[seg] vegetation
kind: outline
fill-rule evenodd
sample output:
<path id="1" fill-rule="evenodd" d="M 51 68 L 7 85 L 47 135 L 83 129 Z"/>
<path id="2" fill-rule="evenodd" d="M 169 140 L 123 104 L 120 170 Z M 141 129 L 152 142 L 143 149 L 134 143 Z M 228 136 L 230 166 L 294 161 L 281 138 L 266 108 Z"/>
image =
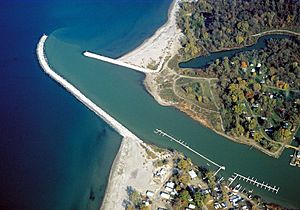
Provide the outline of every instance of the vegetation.
<path id="1" fill-rule="evenodd" d="M 183 48 L 181 53 L 184 55 L 184 59 L 188 59 L 194 56 L 206 54 L 209 52 L 225 49 L 239 47 L 246 45 L 253 44 L 256 39 L 250 35 L 253 35 L 265 31 L 275 29 L 285 29 L 296 30 L 300 25 L 300 2 L 296 0 L 249 0 L 245 1 L 237 0 L 198 0 L 200 1 L 182 2 L 178 20 L 178 25 L 186 36 L 181 40 Z"/>
<path id="2" fill-rule="evenodd" d="M 278 149 L 278 145 L 267 140 L 271 139 L 280 142 L 289 142 L 293 136 L 299 125 L 300 119 L 300 43 L 299 39 L 283 39 L 281 40 L 272 40 L 268 41 L 265 48 L 261 50 L 241 53 L 229 59 L 225 57 L 222 61 L 218 60 L 206 68 L 204 72 L 216 75 L 219 79 L 216 88 L 216 92 L 221 100 L 219 105 L 221 110 L 225 132 L 231 135 L 238 137 L 243 136 L 255 140 L 263 147 L 271 151 Z"/>
<path id="3" fill-rule="evenodd" d="M 245 1 L 237 0 L 200 0 L 198 1 L 183 1 L 180 5 L 180 9 L 177 22 L 184 35 L 181 40 L 182 48 L 179 54 L 170 60 L 168 66 L 178 74 L 173 79 L 161 77 L 161 97 L 178 105 L 180 109 L 209 127 L 241 142 L 260 147 L 264 151 L 270 154 L 278 155 L 284 145 L 290 143 L 298 129 L 300 121 L 300 42 L 295 36 L 285 39 L 268 40 L 265 49 L 242 52 L 230 58 L 218 59 L 201 70 L 189 69 L 182 69 L 177 66 L 178 62 L 216 51 L 242 47 L 248 45 L 254 44 L 259 36 L 252 36 L 268 30 L 284 29 L 296 32 L 300 26 L 300 1 L 292 0 L 275 0 L 259 1 L 249 0 Z"/>

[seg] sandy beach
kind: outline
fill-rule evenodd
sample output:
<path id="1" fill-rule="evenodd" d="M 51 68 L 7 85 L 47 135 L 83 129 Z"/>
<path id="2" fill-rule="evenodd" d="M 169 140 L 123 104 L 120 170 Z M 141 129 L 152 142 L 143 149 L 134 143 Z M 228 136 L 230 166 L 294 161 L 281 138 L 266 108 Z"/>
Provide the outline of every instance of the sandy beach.
<path id="1" fill-rule="evenodd" d="M 136 190 L 144 195 L 145 195 L 147 190 L 153 191 L 157 194 L 161 188 L 164 182 L 155 180 L 153 174 L 160 169 L 154 166 L 155 161 L 162 158 L 171 156 L 167 150 L 163 153 L 159 153 L 152 150 L 148 145 L 140 143 L 129 138 L 124 138 L 121 145 L 118 153 L 114 161 L 113 165 L 111 169 L 109 180 L 104 199 L 100 210 L 110 210 L 125 209 L 127 204 L 129 203 L 129 196 L 128 192 L 132 190 Z M 149 156 L 147 151 L 151 151 L 152 154 L 154 154 L 155 158 Z M 166 168 L 170 171 L 172 168 Z"/>
<path id="2" fill-rule="evenodd" d="M 161 70 L 163 66 L 167 59 L 171 56 L 175 55 L 180 47 L 180 43 L 179 40 L 182 35 L 181 31 L 177 28 L 176 19 L 176 14 L 179 10 L 179 4 L 180 0 L 174 0 L 171 5 L 169 9 L 167 22 L 156 31 L 153 36 L 146 40 L 138 47 L 132 51 L 117 59 L 118 60 L 138 66 L 148 68 L 150 64 L 155 67 L 155 70 Z"/>

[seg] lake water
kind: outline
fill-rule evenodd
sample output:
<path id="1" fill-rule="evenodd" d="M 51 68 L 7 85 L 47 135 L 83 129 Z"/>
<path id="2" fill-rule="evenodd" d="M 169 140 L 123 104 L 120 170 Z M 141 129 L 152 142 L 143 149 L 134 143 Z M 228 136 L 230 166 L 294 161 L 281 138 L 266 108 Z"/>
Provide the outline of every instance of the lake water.
<path id="1" fill-rule="evenodd" d="M 202 126 L 174 108 L 160 106 L 145 90 L 142 83 L 144 78 L 143 74 L 124 68 L 82 56 L 82 51 L 87 50 L 91 50 L 105 55 L 105 49 L 93 47 L 89 48 L 74 42 L 66 42 L 54 33 L 49 38 L 46 43 L 46 52 L 50 65 L 60 74 L 72 83 L 91 99 L 141 138 L 147 142 L 156 144 L 164 147 L 176 149 L 185 153 L 197 164 L 207 164 L 204 160 L 188 151 L 177 144 L 153 133 L 154 129 L 159 128 L 179 139 L 184 140 L 188 145 L 222 165 L 226 165 L 226 171 L 221 174 L 227 177 L 230 176 L 235 172 L 248 176 L 254 177 L 269 184 L 279 186 L 281 190 L 276 194 L 251 186 L 254 190 L 254 192 L 263 196 L 270 201 L 276 202 L 289 207 L 300 208 L 300 201 L 299 199 L 300 189 L 297 184 L 300 176 L 300 169 L 289 166 L 289 156 L 293 152 L 290 150 L 285 150 L 279 159 L 273 159 L 254 149 L 251 149 L 247 146 L 234 143 L 216 134 L 212 131 Z M 116 52 L 109 55 L 116 58 L 123 52 Z"/>
<path id="2" fill-rule="evenodd" d="M 170 0 L 156 0 L 152 1 L 132 0 L 99 1 L 93 0 L 82 1 L 60 0 L 43 1 L 29 0 L 11 0 L 9 1 L 0 1 L 0 47 L 0 111 L 0 209 L 10 210 L 19 209 L 37 210 L 98 209 L 103 197 L 110 168 L 121 141 L 121 137 L 94 114 L 56 83 L 44 74 L 38 63 L 35 52 L 36 44 L 43 33 L 53 33 L 63 41 L 94 49 L 101 49 L 107 55 L 121 54 L 134 48 L 153 33 L 156 29 L 166 21 Z M 71 56 L 69 62 L 73 62 Z"/>

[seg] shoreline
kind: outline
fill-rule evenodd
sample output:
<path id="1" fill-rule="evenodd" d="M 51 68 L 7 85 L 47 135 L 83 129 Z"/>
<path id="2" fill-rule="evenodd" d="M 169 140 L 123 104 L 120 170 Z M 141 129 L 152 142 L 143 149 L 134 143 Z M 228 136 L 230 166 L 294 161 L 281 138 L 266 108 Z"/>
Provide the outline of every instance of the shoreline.
<path id="1" fill-rule="evenodd" d="M 36 50 L 37 57 L 40 65 L 45 73 L 51 78 L 63 87 L 88 108 L 105 121 L 110 126 L 123 137 L 120 147 L 111 167 L 109 176 L 103 200 L 102 201 L 100 209 L 112 209 L 110 210 L 124 208 L 123 203 L 124 200 L 128 200 L 127 187 L 131 186 L 141 191 L 151 190 L 155 190 L 157 187 L 153 181 L 153 173 L 155 169 L 153 165 L 154 160 L 147 158 L 149 152 L 153 153 L 157 158 L 161 158 L 162 156 L 153 150 L 150 146 L 146 144 L 124 126 L 98 106 L 89 99 L 65 79 L 51 69 L 48 63 L 47 58 L 44 52 L 44 46 L 48 36 L 43 34 L 39 41 Z"/>
<path id="2" fill-rule="evenodd" d="M 180 47 L 179 38 L 183 35 L 180 30 L 177 26 L 176 21 L 176 15 L 179 10 L 179 2 L 182 0 L 173 0 L 168 10 L 168 17 L 167 22 L 160 27 L 152 36 L 147 39 L 140 45 L 136 48 L 120 57 L 117 60 L 141 67 L 145 68 L 149 68 L 149 65 L 153 66 L 154 71 L 148 74 L 156 73 L 161 70 L 168 59 L 168 57 L 175 55 Z"/>

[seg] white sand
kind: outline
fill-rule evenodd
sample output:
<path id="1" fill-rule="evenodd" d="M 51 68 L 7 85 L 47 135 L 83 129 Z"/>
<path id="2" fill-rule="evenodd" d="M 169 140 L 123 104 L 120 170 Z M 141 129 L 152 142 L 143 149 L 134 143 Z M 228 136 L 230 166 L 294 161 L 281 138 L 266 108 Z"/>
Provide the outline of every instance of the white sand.
<path id="1" fill-rule="evenodd" d="M 155 173 L 156 169 L 153 165 L 154 159 L 150 159 L 146 158 L 147 154 L 144 148 L 138 142 L 131 139 L 124 138 L 121 145 L 119 152 L 115 160 L 111 170 L 108 186 L 106 190 L 106 194 L 101 207 L 101 210 L 120 210 L 125 208 L 129 198 L 127 191 L 129 187 L 136 190 L 141 193 L 145 194 L 147 190 L 150 190 L 157 193 L 161 187 L 163 183 L 154 182 L 153 174 Z"/>
<path id="2" fill-rule="evenodd" d="M 123 56 L 119 58 L 119 60 L 128 63 L 141 67 L 148 68 L 148 65 L 151 64 L 157 65 L 157 70 L 161 70 L 165 61 L 166 57 L 175 55 L 180 47 L 180 43 L 179 41 L 182 34 L 176 23 L 176 14 L 179 9 L 179 4 L 180 0 L 174 0 L 169 10 L 169 14 L 168 21 L 161 27 L 157 30 L 153 36 L 146 40 L 144 43 L 134 50 Z"/>

